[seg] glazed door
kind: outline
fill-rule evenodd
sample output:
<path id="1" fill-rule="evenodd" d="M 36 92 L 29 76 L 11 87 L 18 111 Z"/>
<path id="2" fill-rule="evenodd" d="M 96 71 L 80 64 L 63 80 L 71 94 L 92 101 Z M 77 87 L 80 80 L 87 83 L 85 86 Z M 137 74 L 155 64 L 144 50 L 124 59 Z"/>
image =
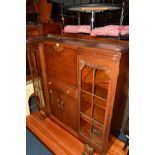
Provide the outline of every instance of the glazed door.
<path id="1" fill-rule="evenodd" d="M 86 62 L 84 61 L 80 61 L 80 78 L 79 76 L 80 84 L 80 135 L 91 142 L 91 143 L 100 148 L 102 148 L 104 143 L 104 135 L 106 123 L 105 122 L 107 106 L 108 102 L 108 98 L 110 82 L 110 67 L 109 69 L 106 65 L 104 66 L 98 65 L 91 63 Z"/>
<path id="2" fill-rule="evenodd" d="M 27 44 L 27 52 L 28 60 L 30 68 L 31 76 L 33 83 L 34 92 L 37 99 L 37 103 L 40 109 L 43 110 L 44 110 L 46 105 L 45 104 L 45 97 L 43 77 L 42 75 L 43 75 L 41 67 L 40 58 L 40 51 L 38 50 L 38 46 L 37 44 L 31 45 L 32 44 Z"/>

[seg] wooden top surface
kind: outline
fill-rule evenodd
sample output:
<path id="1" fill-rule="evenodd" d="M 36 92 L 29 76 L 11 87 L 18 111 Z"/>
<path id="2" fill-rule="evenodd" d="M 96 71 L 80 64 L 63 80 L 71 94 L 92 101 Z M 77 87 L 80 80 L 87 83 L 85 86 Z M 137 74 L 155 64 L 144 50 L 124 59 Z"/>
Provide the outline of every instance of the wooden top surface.
<path id="1" fill-rule="evenodd" d="M 36 112 L 26 117 L 26 124 L 27 128 L 43 142 L 43 144 L 47 146 L 49 150 L 50 150 L 56 154 L 57 155 L 81 155 L 82 150 L 83 152 L 84 145 L 83 143 L 58 125 L 54 122 L 50 120 L 52 119 L 47 118 L 43 120 L 38 112 Z M 128 150 L 124 151 L 123 152 L 122 148 L 124 145 L 124 143 L 117 139 L 111 136 L 110 135 L 109 142 L 109 149 L 106 155 L 126 155 Z M 94 155 L 98 155 L 97 153 Z"/>
<path id="2" fill-rule="evenodd" d="M 110 42 L 110 41 L 108 42 L 96 40 L 94 39 L 95 40 L 87 39 L 79 39 L 66 37 L 62 36 L 54 35 L 47 35 L 49 36 L 45 37 L 45 41 L 50 40 L 61 43 L 72 44 L 74 46 L 85 46 L 95 48 L 102 49 L 106 49 L 120 52 L 123 51 L 127 50 L 128 49 L 128 45 L 120 43 L 119 44 L 117 43 Z"/>
<path id="3" fill-rule="evenodd" d="M 121 53 L 128 52 L 129 50 L 129 45 L 127 41 L 115 40 L 109 39 L 105 39 L 93 37 L 86 36 L 88 37 L 79 36 L 73 35 L 76 37 L 74 37 L 71 35 L 63 35 L 65 36 L 52 34 L 45 36 L 43 36 L 38 38 L 34 38 L 27 40 L 27 43 L 35 43 L 39 42 L 50 43 L 51 41 L 54 42 L 58 43 L 71 45 L 79 48 L 80 47 L 85 47 L 94 49 L 94 48 L 99 50 L 101 51 L 102 49 L 111 51 L 113 53 Z"/>

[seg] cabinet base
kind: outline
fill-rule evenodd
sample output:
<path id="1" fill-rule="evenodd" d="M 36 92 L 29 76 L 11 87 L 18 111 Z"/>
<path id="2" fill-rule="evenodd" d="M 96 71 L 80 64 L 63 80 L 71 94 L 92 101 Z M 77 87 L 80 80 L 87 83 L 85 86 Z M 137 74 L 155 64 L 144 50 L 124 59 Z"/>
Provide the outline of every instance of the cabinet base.
<path id="1" fill-rule="evenodd" d="M 83 149 L 82 155 L 94 155 L 95 151 L 95 149 L 91 146 L 89 144 L 85 144 L 84 147 L 84 151 Z"/>

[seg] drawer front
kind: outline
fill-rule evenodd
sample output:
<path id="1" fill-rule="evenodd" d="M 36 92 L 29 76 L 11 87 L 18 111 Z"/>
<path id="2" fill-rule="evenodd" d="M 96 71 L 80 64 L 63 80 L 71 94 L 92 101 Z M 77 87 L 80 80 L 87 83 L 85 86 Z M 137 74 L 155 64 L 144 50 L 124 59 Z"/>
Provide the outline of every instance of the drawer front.
<path id="1" fill-rule="evenodd" d="M 51 111 L 53 115 L 65 124 L 72 128 L 73 130 L 78 131 L 78 113 L 77 100 L 76 100 L 68 95 L 65 94 L 58 90 L 54 88 L 50 88 L 50 99 Z"/>
<path id="2" fill-rule="evenodd" d="M 46 45 L 45 43 L 45 52 L 46 66 L 48 77 L 51 78 L 61 80 L 69 84 L 76 86 L 77 84 L 77 57 L 76 48 L 75 48 L 68 46 L 64 46 L 58 43 L 53 43 L 49 45 Z"/>
<path id="3" fill-rule="evenodd" d="M 61 82 L 60 81 L 48 80 L 48 84 L 50 88 L 59 90 L 60 92 L 69 96 L 75 99 L 78 99 L 78 90 L 74 88 L 70 87 L 65 84 L 64 84 Z"/>

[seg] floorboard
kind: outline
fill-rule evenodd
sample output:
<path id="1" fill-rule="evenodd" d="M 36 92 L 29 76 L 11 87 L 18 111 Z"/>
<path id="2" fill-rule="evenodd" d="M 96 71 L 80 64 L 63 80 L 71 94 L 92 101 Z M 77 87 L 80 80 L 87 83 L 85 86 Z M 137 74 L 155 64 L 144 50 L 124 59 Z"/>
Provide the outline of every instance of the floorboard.
<path id="1" fill-rule="evenodd" d="M 43 119 L 42 120 L 38 112 L 36 112 L 26 117 L 26 125 L 29 130 L 37 137 L 39 138 L 39 139 L 46 147 L 57 155 L 81 155 L 81 153 L 83 150 L 84 144 L 79 140 L 62 128 L 50 119 L 49 118 Z M 108 152 L 104 155 L 127 155 L 128 147 L 124 152 L 122 149 L 124 145 L 124 142 L 121 141 L 112 136 L 110 136 L 109 141 L 109 148 Z M 97 152 L 96 155 L 98 155 Z"/>

